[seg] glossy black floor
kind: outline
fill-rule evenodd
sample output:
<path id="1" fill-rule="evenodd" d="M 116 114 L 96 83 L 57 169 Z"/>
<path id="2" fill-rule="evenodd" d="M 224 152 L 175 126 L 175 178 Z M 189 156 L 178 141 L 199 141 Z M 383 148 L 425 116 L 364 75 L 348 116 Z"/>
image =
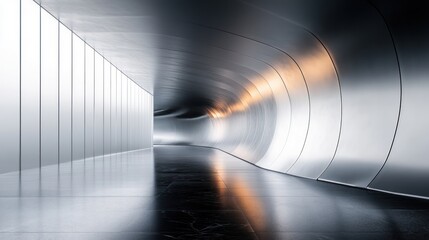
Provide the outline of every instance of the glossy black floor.
<path id="1" fill-rule="evenodd" d="M 429 239 L 429 201 L 412 199 L 303 179 L 263 170 L 220 151 L 206 148 L 171 146 L 160 146 L 152 149 L 101 157 L 53 166 L 24 171 L 21 175 L 14 173 L 0 175 L 0 239 L 222 239 Z"/>

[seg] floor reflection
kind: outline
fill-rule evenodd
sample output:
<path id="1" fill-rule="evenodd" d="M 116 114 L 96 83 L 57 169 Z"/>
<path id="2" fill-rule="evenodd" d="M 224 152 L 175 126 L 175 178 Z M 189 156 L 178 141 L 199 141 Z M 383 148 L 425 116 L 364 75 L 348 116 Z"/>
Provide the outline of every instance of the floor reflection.
<path id="1" fill-rule="evenodd" d="M 298 178 L 261 169 L 217 150 L 194 147 L 159 146 L 153 149 L 110 155 L 38 169 L 26 170 L 21 173 L 0 174 L 0 239 L 214 239 L 424 239 L 429 239 L 429 201 L 406 198 Z"/>

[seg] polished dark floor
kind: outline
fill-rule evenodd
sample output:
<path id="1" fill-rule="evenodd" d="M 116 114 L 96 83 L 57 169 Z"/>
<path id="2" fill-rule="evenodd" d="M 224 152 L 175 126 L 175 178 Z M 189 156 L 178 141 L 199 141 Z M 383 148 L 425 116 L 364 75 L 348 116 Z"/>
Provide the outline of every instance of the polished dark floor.
<path id="1" fill-rule="evenodd" d="M 314 239 L 429 239 L 429 201 L 401 197 L 293 177 L 260 169 L 220 151 L 206 148 L 161 146 L 153 149 L 102 157 L 42 168 L 23 171 L 21 178 L 18 173 L 0 174 L 0 239 L 159 239 Z"/>

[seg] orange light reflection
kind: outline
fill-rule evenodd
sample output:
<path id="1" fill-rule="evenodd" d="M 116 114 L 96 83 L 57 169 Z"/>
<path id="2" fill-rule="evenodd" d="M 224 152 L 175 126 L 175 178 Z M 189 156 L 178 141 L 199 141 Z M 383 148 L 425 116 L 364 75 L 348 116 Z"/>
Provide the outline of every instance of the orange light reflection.
<path id="1" fill-rule="evenodd" d="M 257 225 L 257 229 L 265 229 L 266 225 L 265 207 L 263 203 L 255 193 L 251 186 L 249 186 L 247 182 L 241 178 L 236 176 L 232 176 L 232 179 L 228 179 L 224 171 L 224 167 L 221 159 L 214 159 L 213 163 L 214 162 L 212 171 L 213 175 L 216 179 L 217 188 L 219 193 L 222 198 L 227 196 L 231 198 L 231 195 L 226 195 L 228 190 L 232 195 L 238 202 L 243 210 L 250 216 L 258 216 L 258 220 L 253 223 Z M 227 184 L 228 188 L 225 188 L 224 184 Z M 217 178 L 219 175 L 220 179 Z"/>
<path id="2" fill-rule="evenodd" d="M 303 91 L 304 83 L 303 75 L 308 83 L 327 85 L 334 83 L 336 83 L 336 74 L 331 60 L 325 49 L 321 47 L 306 55 L 298 58 L 299 69 L 291 60 L 283 59 L 276 64 L 274 64 L 276 71 L 269 69 L 263 73 L 259 79 L 252 80 L 250 84 L 245 87 L 245 91 L 240 95 L 238 100 L 234 103 L 230 104 L 223 102 L 217 102 L 215 107 L 207 110 L 209 117 L 214 118 L 223 118 L 237 112 L 242 112 L 249 108 L 252 105 L 262 101 L 267 98 L 277 94 L 278 91 L 284 92 L 284 87 L 285 83 L 290 94 L 295 91 Z"/>

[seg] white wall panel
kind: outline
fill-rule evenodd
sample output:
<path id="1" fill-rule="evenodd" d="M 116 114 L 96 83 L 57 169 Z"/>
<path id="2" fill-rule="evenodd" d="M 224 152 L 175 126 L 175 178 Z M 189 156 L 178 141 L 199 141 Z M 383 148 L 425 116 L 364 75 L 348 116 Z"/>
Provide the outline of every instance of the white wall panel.
<path id="1" fill-rule="evenodd" d="M 135 92 L 134 101 L 134 113 L 135 125 L 136 133 L 134 139 L 134 149 L 139 149 L 139 134 L 140 136 L 139 127 L 139 94 L 138 89 L 139 89 L 137 85 L 135 85 L 135 87 L 134 94 Z"/>
<path id="2" fill-rule="evenodd" d="M 123 120 L 122 113 L 122 109 L 123 111 L 122 104 L 122 74 L 118 69 L 117 74 L 117 80 L 116 85 L 117 89 L 116 90 L 117 94 L 116 98 L 117 98 L 116 102 L 117 106 L 117 124 L 116 128 L 117 144 L 117 152 L 122 152 L 122 126 L 122 118 Z"/>
<path id="3" fill-rule="evenodd" d="M 151 122 L 149 118 L 151 116 L 147 113 L 149 109 L 149 103 L 150 105 L 149 98 L 149 94 L 146 93 L 148 92 L 143 91 L 144 102 L 143 107 L 143 141 L 142 139 L 143 148 L 147 148 L 147 146 L 149 138 L 148 138 L 144 136 L 152 134 L 148 131 L 148 126 L 149 126 Z"/>
<path id="4" fill-rule="evenodd" d="M 42 8 L 41 15 L 41 94 L 41 165 L 48 165 L 58 163 L 58 123 L 59 119 L 58 104 L 59 101 L 58 94 L 58 22 L 54 17 L 44 10 Z"/>
<path id="5" fill-rule="evenodd" d="M 22 15 L 21 32 L 22 36 L 21 55 L 21 141 L 21 169 L 35 168 L 39 166 L 39 122 L 40 74 L 40 6 L 31 0 L 22 0 Z"/>
<path id="6" fill-rule="evenodd" d="M 14 171 L 19 169 L 19 165 L 19 104 L 20 58 L 19 59 L 20 51 L 20 34 L 19 30 L 20 26 L 20 5 L 19 1 L 13 0 L 2 0 L 0 3 L 0 88 L 0 95 L 2 99 L 0 102 L 1 125 L 0 123 L 0 172 Z"/>
<path id="7" fill-rule="evenodd" d="M 131 138 L 132 130 L 131 121 L 132 117 L 131 112 L 132 111 L 131 106 L 131 89 L 132 81 L 130 81 L 128 82 L 127 91 L 127 113 L 128 111 L 127 120 L 127 128 L 128 126 L 127 133 L 127 146 L 128 150 L 131 150 Z"/>
<path id="8" fill-rule="evenodd" d="M 85 117 L 84 126 L 85 138 L 84 142 L 85 146 L 84 148 L 85 154 L 85 158 L 89 158 L 94 156 L 94 101 L 94 96 L 95 98 L 94 91 L 94 85 L 95 81 L 94 74 L 94 56 L 95 52 L 92 48 L 85 44 L 85 69 L 84 67 L 85 76 L 84 80 L 85 84 L 84 93 L 85 94 L 84 99 L 85 104 L 84 109 L 84 113 Z"/>
<path id="9" fill-rule="evenodd" d="M 95 156 L 102 155 L 103 153 L 103 140 L 104 118 L 103 109 L 104 89 L 103 78 L 104 74 L 103 69 L 104 60 L 100 54 L 96 53 L 95 56 L 95 73 L 94 71 L 95 77 L 94 106 L 94 146 L 94 150 Z"/>
<path id="10" fill-rule="evenodd" d="M 80 38 L 73 34 L 73 77 L 72 81 L 73 83 L 72 92 L 73 98 L 72 109 L 73 113 L 72 122 L 72 152 L 73 160 L 83 159 L 84 155 L 84 93 L 84 80 L 85 76 L 84 71 L 84 42 Z"/>
<path id="11" fill-rule="evenodd" d="M 71 31 L 64 26 L 65 25 L 60 25 L 60 38 L 59 65 L 60 77 L 59 81 L 60 113 L 59 131 L 60 135 L 60 142 L 59 146 L 60 158 L 60 162 L 67 162 L 71 161 L 71 155 L 72 115 L 72 35 Z"/>
<path id="12" fill-rule="evenodd" d="M 116 131 L 118 123 L 117 118 L 117 80 L 116 76 L 117 69 L 113 66 L 112 65 L 111 72 L 111 131 L 111 153 L 114 153 L 118 151 L 117 144 L 117 131 Z"/>
<path id="13" fill-rule="evenodd" d="M 111 152 L 111 104 L 112 100 L 111 95 L 111 64 L 106 60 L 104 60 L 104 146 L 104 154 L 110 154 Z"/>
<path id="14" fill-rule="evenodd" d="M 138 103 L 137 110 L 137 126 L 138 132 L 137 141 L 136 143 L 138 148 L 141 148 L 141 138 L 142 134 L 141 119 L 141 90 L 139 87 L 137 90 L 137 99 Z"/>
<path id="15" fill-rule="evenodd" d="M 127 143 L 127 125 L 128 127 L 127 118 L 128 114 L 127 99 L 128 98 L 127 93 L 128 79 L 125 75 L 121 73 L 122 77 L 121 90 L 122 94 L 121 95 L 122 100 L 121 101 L 121 106 L 122 112 L 121 117 L 122 115 L 121 124 L 121 141 L 122 151 L 126 151 L 128 150 Z"/>
<path id="16" fill-rule="evenodd" d="M 130 95 L 131 99 L 130 111 L 131 123 L 130 127 L 132 130 L 130 138 L 130 144 L 131 150 L 135 150 L 135 139 L 136 133 L 135 128 L 136 130 L 135 111 L 135 85 L 133 82 L 131 85 L 131 91 Z"/>

